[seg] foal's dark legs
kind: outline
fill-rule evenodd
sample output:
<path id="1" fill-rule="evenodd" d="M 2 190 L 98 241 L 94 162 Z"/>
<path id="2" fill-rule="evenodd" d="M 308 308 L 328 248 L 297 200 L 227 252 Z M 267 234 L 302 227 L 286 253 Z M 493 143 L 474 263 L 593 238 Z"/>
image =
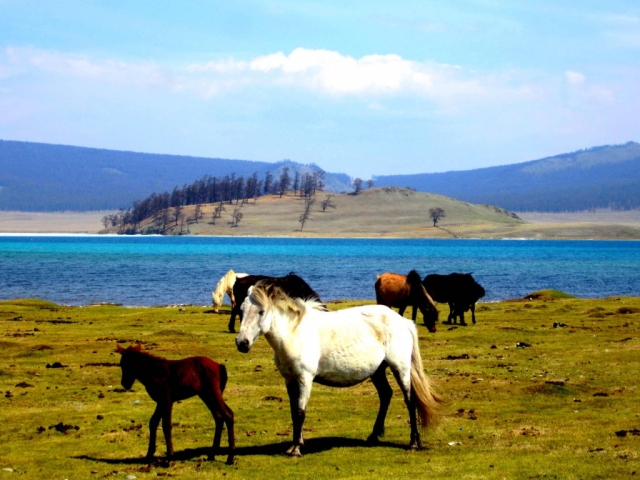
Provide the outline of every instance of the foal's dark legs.
<path id="1" fill-rule="evenodd" d="M 149 422 L 150 436 L 148 450 L 146 455 L 147 459 L 152 459 L 155 453 L 156 447 L 157 429 L 161 419 L 162 421 L 162 426 L 166 444 L 168 458 L 174 455 L 171 434 L 171 422 L 172 404 L 164 405 L 158 402 L 156 408 Z"/>
<path id="2" fill-rule="evenodd" d="M 158 403 L 154 412 L 151 417 L 149 424 L 150 434 L 148 450 L 146 455 L 147 459 L 152 459 L 154 455 L 156 448 L 156 444 L 157 430 L 160 420 L 162 416 L 161 408 Z"/>
<path id="3" fill-rule="evenodd" d="M 173 457 L 174 453 L 173 445 L 172 440 L 172 427 L 171 423 L 172 411 L 172 403 L 169 403 L 165 408 L 165 412 L 162 418 L 162 426 L 166 444 L 167 446 L 167 458 Z"/>
<path id="4" fill-rule="evenodd" d="M 215 430 L 211 453 L 209 457 L 213 461 L 220 448 L 223 425 L 226 425 L 228 433 L 229 452 L 226 463 L 233 465 L 235 449 L 234 422 L 234 417 L 233 412 L 226 404 L 220 395 L 213 394 L 209 397 L 200 397 L 212 413 L 215 423 Z"/>
<path id="5" fill-rule="evenodd" d="M 386 377 L 386 370 L 387 366 L 384 362 L 371 377 L 372 382 L 377 390 L 380 402 L 380 407 L 372 432 L 367 440 L 370 443 L 374 443 L 378 441 L 380 437 L 383 437 L 385 429 L 384 427 L 386 415 L 388 410 L 393 393 L 393 391 Z"/>

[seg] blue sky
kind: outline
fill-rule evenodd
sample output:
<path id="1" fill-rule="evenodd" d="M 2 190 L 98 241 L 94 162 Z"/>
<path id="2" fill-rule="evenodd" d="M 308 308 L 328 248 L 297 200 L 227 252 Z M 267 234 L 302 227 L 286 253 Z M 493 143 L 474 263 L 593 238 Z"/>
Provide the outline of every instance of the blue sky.
<path id="1" fill-rule="evenodd" d="M 507 1 L 493 0 L 429 1 L 233 1 L 0 0 L 0 139 L 32 141 L 145 152 L 270 161 L 288 159 L 359 177 L 461 170 L 520 162 L 598 145 L 640 141 L 640 4 L 636 1 Z"/>

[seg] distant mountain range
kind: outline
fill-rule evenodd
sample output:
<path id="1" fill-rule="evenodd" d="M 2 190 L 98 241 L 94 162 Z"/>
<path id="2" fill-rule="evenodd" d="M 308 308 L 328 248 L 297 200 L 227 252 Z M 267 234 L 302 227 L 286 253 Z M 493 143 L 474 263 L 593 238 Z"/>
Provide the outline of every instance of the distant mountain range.
<path id="1" fill-rule="evenodd" d="M 569 211 L 580 211 L 598 208 L 631 209 L 640 207 L 640 143 L 629 142 L 623 145 L 607 145 L 522 163 L 472 170 L 441 173 L 387 176 L 374 177 L 376 186 L 388 186 L 407 187 L 420 191 L 440 194 L 472 203 L 496 205 L 510 211 L 544 211 L 548 212 Z"/>
<path id="2" fill-rule="evenodd" d="M 76 211 L 126 209 L 135 201 L 146 197 L 152 193 L 161 193 L 194 181 L 206 175 L 221 177 L 235 173 L 236 177 L 242 176 L 246 178 L 256 173 L 263 179 L 268 171 L 277 179 L 283 168 L 289 167 L 291 178 L 298 170 L 301 175 L 322 169 L 315 165 L 305 165 L 288 161 L 275 163 L 252 161 L 141 153 L 49 144 L 0 140 L 0 210 L 53 211 L 72 210 Z M 323 179 L 326 190 L 338 193 L 351 190 L 349 175 L 325 173 Z"/>
<path id="3" fill-rule="evenodd" d="M 255 173 L 263 179 L 268 171 L 277 179 L 284 168 L 289 167 L 291 176 L 322 170 L 317 164 L 305 165 L 286 160 L 275 163 L 252 161 L 141 153 L 48 144 L 0 140 L 0 209 L 29 211 L 94 210 L 108 210 L 131 207 L 134 201 L 190 183 L 206 175 L 220 177 L 233 174 L 247 178 Z M 640 143 L 629 142 L 623 145 L 607 145 L 522 163 L 464 171 L 374 177 L 375 186 L 409 187 L 419 191 L 443 195 L 471 203 L 495 205 L 510 211 L 578 211 L 600 208 L 630 209 L 640 207 Z M 327 191 L 339 193 L 352 191 L 351 178 L 346 174 L 325 172 L 323 179 Z"/>

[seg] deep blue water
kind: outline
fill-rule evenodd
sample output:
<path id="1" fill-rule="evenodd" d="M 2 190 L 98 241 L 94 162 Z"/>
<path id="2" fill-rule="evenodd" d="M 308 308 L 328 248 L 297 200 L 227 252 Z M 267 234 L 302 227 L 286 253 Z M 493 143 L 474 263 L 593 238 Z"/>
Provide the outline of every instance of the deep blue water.
<path id="1" fill-rule="evenodd" d="M 110 302 L 128 305 L 209 304 L 211 291 L 222 275 L 232 268 L 237 272 L 281 276 L 293 271 L 304 278 L 325 300 L 342 299 L 373 299 L 376 274 L 389 271 L 405 274 L 415 268 L 423 277 L 430 273 L 472 272 L 477 281 L 485 287 L 487 294 L 484 301 L 521 297 L 535 290 L 553 288 L 582 297 L 598 298 L 613 295 L 640 295 L 640 241 L 551 241 L 379 239 L 302 239 L 280 238 L 74 236 L 0 236 L 0 299 L 36 297 L 64 304 L 78 305 L 96 302 Z"/>

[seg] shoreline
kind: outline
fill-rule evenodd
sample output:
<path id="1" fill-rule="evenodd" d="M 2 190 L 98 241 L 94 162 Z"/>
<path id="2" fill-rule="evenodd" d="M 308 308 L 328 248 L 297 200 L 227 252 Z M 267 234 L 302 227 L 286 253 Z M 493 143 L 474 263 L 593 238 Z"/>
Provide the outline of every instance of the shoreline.
<path id="1" fill-rule="evenodd" d="M 516 212 L 525 221 L 521 223 L 493 223 L 441 224 L 437 227 L 418 224 L 414 217 L 406 218 L 392 227 L 377 221 L 363 210 L 353 218 L 346 216 L 336 223 L 328 217 L 318 216 L 319 223 L 309 223 L 309 230 L 299 231 L 283 212 L 272 218 L 270 223 L 256 216 L 251 224 L 247 221 L 236 228 L 218 226 L 213 233 L 209 224 L 191 224 L 192 233 L 185 235 L 133 235 L 137 236 L 173 236 L 224 238 L 228 237 L 251 238 L 319 238 L 354 239 L 469 239 L 518 240 L 640 240 L 640 210 L 616 211 L 601 209 L 593 212 L 559 213 L 537 212 Z M 116 233 L 105 233 L 101 220 L 105 215 L 113 212 L 104 211 L 82 212 L 30 212 L 0 211 L 0 237 L 41 236 L 103 236 L 107 237 L 120 236 Z"/>
<path id="2" fill-rule="evenodd" d="M 547 238 L 541 237 L 459 237 L 455 238 L 429 237 L 396 237 L 386 236 L 382 237 L 348 236 L 307 236 L 245 235 L 185 235 L 178 238 L 202 239 L 211 238 L 269 239 L 314 240 L 322 239 L 331 240 L 427 240 L 448 241 L 546 241 L 617 242 L 631 242 L 640 241 L 640 237 L 636 238 L 571 238 L 551 237 Z M 8 232 L 0 232 L 0 237 L 33 237 L 106 238 L 174 238 L 179 237 L 172 235 L 144 234 L 124 234 L 74 233 L 58 233 L 52 232 L 42 233 Z"/>

